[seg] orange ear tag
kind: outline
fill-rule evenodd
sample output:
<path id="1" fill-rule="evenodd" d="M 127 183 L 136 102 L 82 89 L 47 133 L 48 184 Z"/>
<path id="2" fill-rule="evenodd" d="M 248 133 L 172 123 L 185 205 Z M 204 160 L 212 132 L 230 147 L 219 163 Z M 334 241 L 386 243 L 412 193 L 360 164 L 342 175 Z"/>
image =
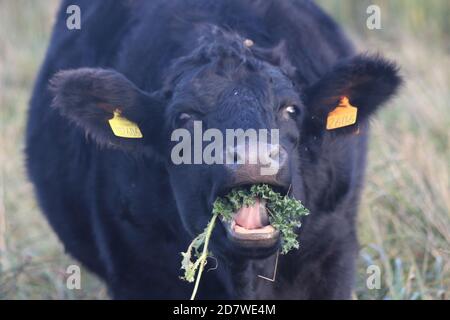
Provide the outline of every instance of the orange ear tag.
<path id="1" fill-rule="evenodd" d="M 326 126 L 326 129 L 329 130 L 335 129 L 352 125 L 356 123 L 357 115 L 357 107 L 352 106 L 349 102 L 348 97 L 342 97 L 338 106 L 328 114 Z"/>
<path id="2" fill-rule="evenodd" d="M 116 109 L 114 112 L 114 115 L 112 119 L 109 119 L 109 123 L 114 134 L 119 137 L 128 138 L 142 138 L 143 136 L 137 124 L 128 120 L 120 115 L 120 110 Z"/>

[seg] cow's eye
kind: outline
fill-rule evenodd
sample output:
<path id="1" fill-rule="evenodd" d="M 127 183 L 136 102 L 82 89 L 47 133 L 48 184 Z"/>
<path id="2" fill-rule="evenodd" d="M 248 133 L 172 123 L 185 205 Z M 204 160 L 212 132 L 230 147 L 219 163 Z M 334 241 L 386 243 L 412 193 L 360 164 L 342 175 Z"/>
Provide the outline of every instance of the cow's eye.
<path id="1" fill-rule="evenodd" d="M 295 105 L 287 105 L 282 108 L 282 115 L 284 119 L 294 118 L 299 115 L 300 111 L 298 107 Z"/>
<path id="2" fill-rule="evenodd" d="M 175 125 L 177 127 L 183 127 L 185 126 L 195 118 L 190 114 L 183 112 L 177 115 L 175 122 L 176 122 Z"/>

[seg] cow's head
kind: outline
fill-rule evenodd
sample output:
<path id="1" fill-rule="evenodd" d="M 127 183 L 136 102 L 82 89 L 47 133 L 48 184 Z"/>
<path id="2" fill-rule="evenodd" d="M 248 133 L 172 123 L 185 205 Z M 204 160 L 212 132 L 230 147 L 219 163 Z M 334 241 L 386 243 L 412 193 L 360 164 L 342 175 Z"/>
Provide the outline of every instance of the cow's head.
<path id="1" fill-rule="evenodd" d="M 150 161 L 158 160 L 165 163 L 180 216 L 186 230 L 192 237 L 202 231 L 211 217 L 212 205 L 216 198 L 224 195 L 235 186 L 248 186 L 259 183 L 267 183 L 283 194 L 295 188 L 294 195 L 304 201 L 302 163 L 313 159 L 305 154 L 316 145 L 320 145 L 326 135 L 332 135 L 338 140 L 354 133 L 358 126 L 365 123 L 378 107 L 394 93 L 400 82 L 395 65 L 378 57 L 357 56 L 342 61 L 315 83 L 306 87 L 298 86 L 294 68 L 283 53 L 284 46 L 280 45 L 273 50 L 263 50 L 236 35 L 216 32 L 213 36 L 200 39 L 198 47 L 189 54 L 176 60 L 168 70 L 164 87 L 157 92 L 145 92 L 117 71 L 86 68 L 58 72 L 50 82 L 54 96 L 53 106 L 84 130 L 96 143 L 120 149 L 125 152 L 145 154 Z M 225 223 L 216 231 L 215 250 L 264 256 L 273 252 L 278 247 L 279 233 L 267 225 L 267 214 L 258 204 L 243 210 L 235 217 L 236 223 L 231 227 Z M 356 124 L 331 131 L 326 130 L 327 115 L 336 107 L 343 96 L 347 97 L 351 104 L 358 107 Z M 136 124 L 143 136 L 123 137 L 114 135 L 109 122 L 115 114 Z M 266 129 L 269 135 L 262 144 L 261 135 L 264 131 L 257 131 L 257 144 L 252 139 L 234 140 L 232 145 L 227 144 L 227 130 Z M 211 151 L 207 146 L 217 138 L 217 134 L 222 134 L 222 148 Z M 180 150 L 181 140 L 192 147 L 190 155 L 187 149 Z M 201 133 L 195 137 L 194 130 Z"/>

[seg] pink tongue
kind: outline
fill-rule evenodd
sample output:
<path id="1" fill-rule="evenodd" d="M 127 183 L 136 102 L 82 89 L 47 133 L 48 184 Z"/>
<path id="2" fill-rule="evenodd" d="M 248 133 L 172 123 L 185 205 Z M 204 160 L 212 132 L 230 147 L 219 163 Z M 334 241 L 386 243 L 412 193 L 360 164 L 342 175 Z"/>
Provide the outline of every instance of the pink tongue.
<path id="1" fill-rule="evenodd" d="M 244 206 L 235 214 L 234 219 L 236 224 L 247 229 L 258 229 L 263 227 L 269 224 L 268 215 L 264 209 L 265 203 L 261 203 L 260 199 L 255 199 L 255 203 L 251 206 L 248 207 Z"/>

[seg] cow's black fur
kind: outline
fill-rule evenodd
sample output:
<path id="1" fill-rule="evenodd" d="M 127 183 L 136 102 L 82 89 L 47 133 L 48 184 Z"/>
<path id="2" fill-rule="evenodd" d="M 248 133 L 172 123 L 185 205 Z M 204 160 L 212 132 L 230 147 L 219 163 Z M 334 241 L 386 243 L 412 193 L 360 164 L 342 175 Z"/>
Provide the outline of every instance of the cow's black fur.
<path id="1" fill-rule="evenodd" d="M 288 150 L 293 194 L 311 210 L 299 233 L 301 249 L 280 257 L 276 282 L 263 281 L 257 274 L 271 275 L 275 257 L 266 252 L 247 257 L 230 245 L 220 223 L 214 233 L 212 247 L 218 258 L 217 270 L 206 273 L 200 287 L 199 298 L 256 298 L 333 299 L 350 297 L 357 246 L 355 223 L 365 164 L 369 116 L 395 92 L 400 80 L 395 66 L 379 57 L 355 55 L 353 47 L 336 24 L 311 1 L 175 0 L 136 1 L 86 0 L 78 2 L 82 15 L 82 30 L 67 30 L 65 8 L 74 1 L 64 1 L 59 12 L 46 58 L 36 83 L 31 102 L 27 132 L 27 164 L 41 207 L 68 252 L 105 280 L 115 298 L 189 298 L 192 286 L 180 280 L 180 255 L 195 234 L 201 231 L 210 217 L 211 205 L 229 178 L 221 166 L 187 165 L 176 166 L 170 163 L 170 131 L 176 127 L 191 125 L 177 118 L 181 111 L 201 119 L 210 128 L 280 128 L 282 145 Z M 342 95 L 359 108 L 357 125 L 331 131 L 325 130 L 325 117 L 337 104 Z M 124 116 L 138 123 L 145 139 L 123 139 L 112 135 L 107 121 L 118 106 Z M 298 115 L 289 119 L 281 118 L 279 109 L 284 104 L 296 104 Z M 247 37 L 255 43 L 250 48 L 242 43 Z"/>

